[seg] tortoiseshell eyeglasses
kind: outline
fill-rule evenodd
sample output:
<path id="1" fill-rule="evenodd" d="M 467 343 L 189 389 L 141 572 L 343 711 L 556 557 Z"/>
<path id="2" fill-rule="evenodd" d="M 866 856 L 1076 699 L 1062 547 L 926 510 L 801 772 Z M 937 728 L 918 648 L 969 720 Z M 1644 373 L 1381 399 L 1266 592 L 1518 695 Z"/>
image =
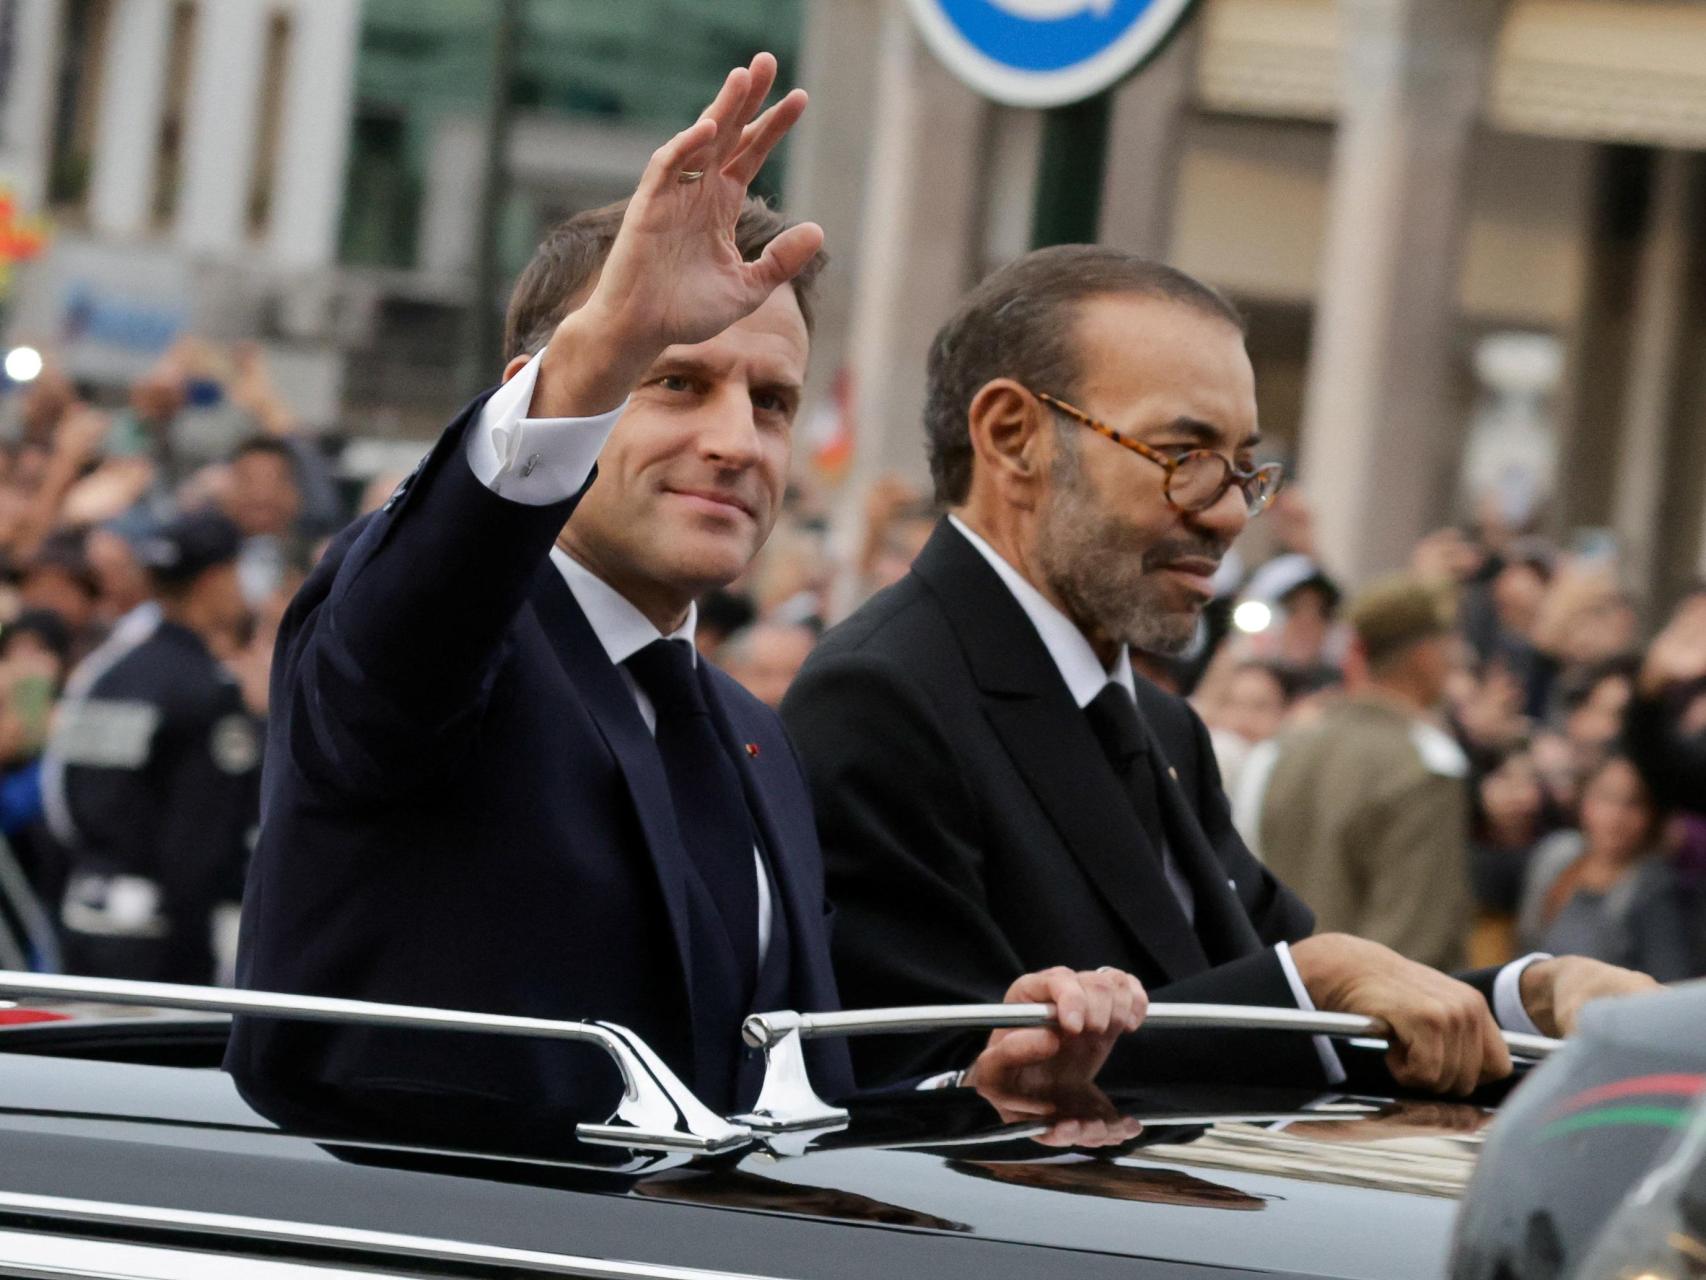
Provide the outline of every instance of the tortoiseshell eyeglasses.
<path id="1" fill-rule="evenodd" d="M 1212 508 L 1235 483 L 1242 492 L 1248 516 L 1258 515 L 1270 505 L 1283 483 L 1284 469 L 1281 463 L 1267 463 L 1249 470 L 1237 467 L 1225 455 L 1210 449 L 1195 449 L 1172 455 L 1125 435 L 1067 403 L 1045 393 L 1033 392 L 1038 400 L 1123 447 L 1159 465 L 1165 473 L 1163 491 L 1168 504 L 1179 512 L 1198 513 Z"/>

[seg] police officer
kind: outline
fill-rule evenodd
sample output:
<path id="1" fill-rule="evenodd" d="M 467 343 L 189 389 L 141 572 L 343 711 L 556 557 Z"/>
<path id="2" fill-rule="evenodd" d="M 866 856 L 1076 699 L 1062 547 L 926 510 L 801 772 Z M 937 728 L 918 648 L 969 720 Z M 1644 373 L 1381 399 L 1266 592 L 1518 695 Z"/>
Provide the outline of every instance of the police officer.
<path id="1" fill-rule="evenodd" d="M 249 621 L 236 573 L 241 534 L 222 514 L 197 513 L 176 518 L 141 545 L 140 557 L 150 574 L 156 611 L 142 611 L 138 625 L 121 627 L 74 675 L 47 750 L 44 785 L 49 821 L 69 851 L 70 873 L 61 912 L 67 970 L 94 976 L 200 983 L 216 979 L 214 923 L 232 914 L 220 905 L 237 900 L 258 803 L 260 728 L 244 706 L 238 686 L 214 655 L 233 647 Z"/>

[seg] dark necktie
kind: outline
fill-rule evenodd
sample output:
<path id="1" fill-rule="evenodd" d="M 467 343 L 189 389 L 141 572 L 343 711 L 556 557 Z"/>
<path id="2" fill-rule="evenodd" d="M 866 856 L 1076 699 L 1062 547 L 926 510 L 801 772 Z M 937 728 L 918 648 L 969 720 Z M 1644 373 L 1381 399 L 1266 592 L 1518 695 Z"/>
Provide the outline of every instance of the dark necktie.
<path id="1" fill-rule="evenodd" d="M 727 929 L 741 973 L 753 978 L 757 970 L 758 915 L 754 828 L 738 772 L 718 736 L 693 663 L 693 653 L 685 642 L 659 639 L 627 659 L 625 663 L 656 710 L 656 742 L 667 775 L 681 838 Z"/>
<path id="2" fill-rule="evenodd" d="M 1165 841 L 1158 790 L 1148 761 L 1149 747 L 1133 698 L 1120 686 L 1110 681 L 1085 709 L 1085 713 L 1116 776 L 1122 785 L 1158 859 L 1162 857 Z"/>

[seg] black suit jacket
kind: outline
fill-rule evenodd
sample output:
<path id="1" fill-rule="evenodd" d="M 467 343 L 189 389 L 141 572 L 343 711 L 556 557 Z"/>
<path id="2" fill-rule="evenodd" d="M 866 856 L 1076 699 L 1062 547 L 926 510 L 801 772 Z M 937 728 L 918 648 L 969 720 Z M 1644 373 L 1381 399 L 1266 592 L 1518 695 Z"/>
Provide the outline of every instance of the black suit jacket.
<path id="1" fill-rule="evenodd" d="M 1000 578 L 965 537 L 944 520 L 905 577 L 829 632 L 797 680 L 781 710 L 810 776 L 837 917 L 836 966 L 849 1007 L 997 999 L 1019 974 L 1060 964 L 1082 971 L 1109 964 L 1137 974 L 1155 1000 L 1296 1006 L 1273 944 L 1305 938 L 1314 926 L 1310 910 L 1250 854 L 1234 829 L 1205 727 L 1185 702 L 1138 678 L 1138 706 L 1159 756 L 1162 816 L 1171 853 L 1195 892 L 1195 923 L 1186 918 L 1125 792 L 1032 623 Z M 1203 1075 L 1307 1083 L 1324 1077 L 1309 1039 L 1144 1032 L 1123 1042 L 1112 1071 L 1180 1079 Z M 854 1042 L 861 1083 L 962 1065 L 976 1049 L 971 1037 L 882 1037 Z"/>
<path id="2" fill-rule="evenodd" d="M 577 500 L 537 508 L 503 500 L 478 482 L 464 454 L 483 399 L 465 410 L 386 509 L 342 534 L 292 602 L 278 637 L 263 788 L 263 822 L 245 899 L 238 981 L 246 987 L 555 1018 L 611 1020 L 634 1028 L 713 1109 L 730 1110 L 755 1078 L 739 1039 L 737 1003 L 707 1019 L 703 992 L 724 993 L 732 949 L 709 947 L 693 927 L 692 869 L 676 825 L 662 762 L 630 692 L 547 554 Z M 344 1120 L 361 1113 L 479 1116 L 479 1124 L 607 1111 L 617 1095 L 615 1072 L 599 1052 L 561 1042 L 239 1019 L 226 1063 L 253 1102 L 299 1116 L 326 1102 Z M 709 664 L 699 664 L 709 703 L 743 775 L 756 827 L 768 853 L 791 946 L 786 988 L 796 1008 L 836 1008 L 819 850 L 801 767 L 774 713 Z M 812 1045 L 819 1089 L 832 1095 L 852 1087 L 843 1045 Z"/>

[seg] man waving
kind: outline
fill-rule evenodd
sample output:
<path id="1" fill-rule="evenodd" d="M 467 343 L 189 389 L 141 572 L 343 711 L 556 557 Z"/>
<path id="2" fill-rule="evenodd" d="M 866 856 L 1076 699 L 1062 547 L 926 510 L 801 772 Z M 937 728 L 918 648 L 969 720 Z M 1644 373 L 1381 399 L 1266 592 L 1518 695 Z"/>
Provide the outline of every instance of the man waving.
<path id="1" fill-rule="evenodd" d="M 755 1100 L 762 1065 L 740 1047 L 739 1023 L 754 1008 L 835 1008 L 819 850 L 801 769 L 774 713 L 694 654 L 695 597 L 740 575 L 765 541 L 780 508 L 810 338 L 811 291 L 823 235 L 814 224 L 789 225 L 745 194 L 749 183 L 806 105 L 798 90 L 764 111 L 776 64 L 764 53 L 732 73 L 701 119 L 655 152 L 632 199 L 555 228 L 518 281 L 508 314 L 505 383 L 464 410 L 384 510 L 342 535 L 300 593 L 280 630 L 260 837 L 246 903 L 239 980 L 251 987 L 548 1017 L 609 1019 L 636 1029 L 712 1108 L 728 1113 Z M 239 1023 L 227 1063 L 253 1101 L 478 1116 L 607 1110 L 619 1088 L 608 1062 L 571 1044 L 252 1021 Z M 1056 1001 L 1060 1030 L 995 1036 L 970 1068 L 981 1082 L 1092 1076 L 1116 1036 L 1141 1019 L 1143 990 L 1126 974 L 1056 972 L 1015 978 L 1012 999 Z M 826 1093 L 851 1087 L 843 1045 L 813 1044 L 815 1080 Z"/>

